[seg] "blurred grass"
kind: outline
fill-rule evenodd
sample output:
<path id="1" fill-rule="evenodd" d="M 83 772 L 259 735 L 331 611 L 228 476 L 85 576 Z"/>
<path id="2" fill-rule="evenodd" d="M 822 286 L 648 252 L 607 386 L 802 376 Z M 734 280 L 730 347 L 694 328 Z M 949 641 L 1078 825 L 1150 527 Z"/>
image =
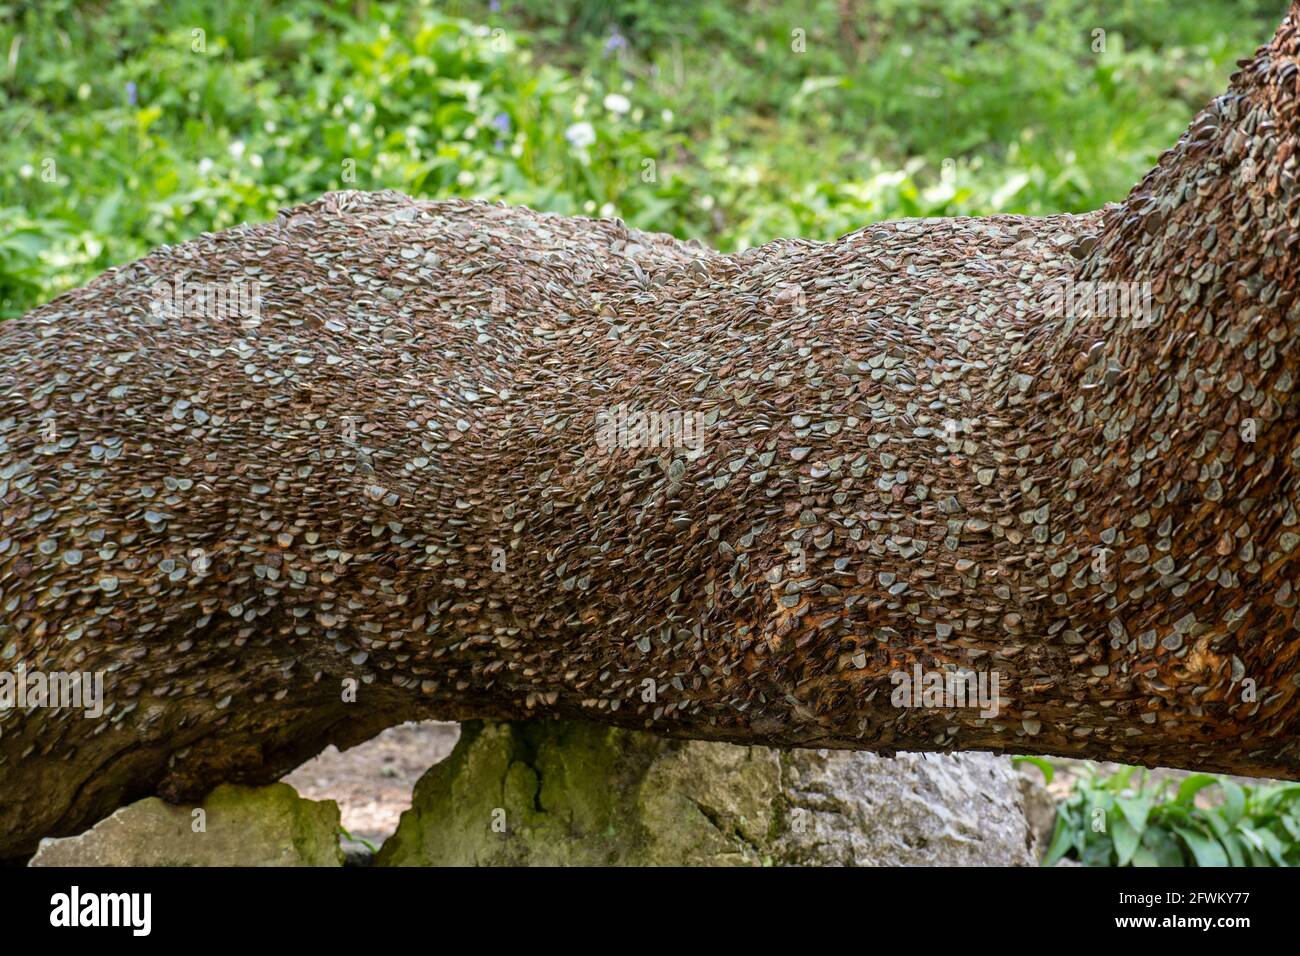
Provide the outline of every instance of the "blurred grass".
<path id="1" fill-rule="evenodd" d="M 623 216 L 629 223 L 734 250 L 786 235 L 828 239 L 885 217 L 1084 211 L 1121 198 L 1206 101 L 1223 89 L 1235 61 L 1268 39 L 1284 11 L 1284 0 L 1025 0 L 726 0 L 531 0 L 398 4 L 310 0 L 238 5 L 216 0 L 159 0 L 0 2 L 0 317 L 16 315 L 118 263 L 207 231 L 270 218 L 277 209 L 338 188 L 395 188 L 424 197 L 475 196 L 571 214 Z"/>

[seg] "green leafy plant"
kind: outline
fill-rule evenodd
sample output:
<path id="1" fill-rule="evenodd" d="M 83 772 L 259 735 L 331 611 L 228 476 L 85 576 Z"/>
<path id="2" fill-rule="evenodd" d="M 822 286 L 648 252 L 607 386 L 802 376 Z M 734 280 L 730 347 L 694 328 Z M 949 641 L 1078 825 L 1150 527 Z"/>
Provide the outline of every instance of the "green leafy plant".
<path id="1" fill-rule="evenodd" d="M 47 279 L 41 257 L 65 237 L 64 226 L 57 221 L 29 219 L 20 209 L 0 209 L 0 319 L 21 313 L 24 306 L 43 294 Z"/>
<path id="2" fill-rule="evenodd" d="M 620 216 L 631 226 L 701 240 L 729 252 L 788 236 L 828 240 L 885 218 L 1081 211 L 1119 200 L 1226 81 L 1235 59 L 1268 37 L 1280 15 L 1279 0 L 872 0 L 701 0 L 679 5 L 647 0 L 418 0 L 401 4 L 351 0 L 275 0 L 253 5 L 214 0 L 137 0 L 108 4 L 0 1 L 0 318 L 14 315 L 156 247 L 253 220 L 334 189 L 398 189 L 427 199 L 460 196 L 510 202 L 568 215 Z M 1105 50 L 1094 50 L 1096 28 L 1105 29 Z"/>
<path id="3" fill-rule="evenodd" d="M 1058 807 L 1055 831 L 1042 865 L 1051 865 L 1065 856 L 1090 866 L 1291 866 L 1300 864 L 1300 784 L 1244 786 L 1225 778 L 1196 773 L 1179 782 L 1153 778 L 1149 772 L 1128 766 L 1106 777 L 1093 772 L 1079 780 L 1068 798 Z"/>

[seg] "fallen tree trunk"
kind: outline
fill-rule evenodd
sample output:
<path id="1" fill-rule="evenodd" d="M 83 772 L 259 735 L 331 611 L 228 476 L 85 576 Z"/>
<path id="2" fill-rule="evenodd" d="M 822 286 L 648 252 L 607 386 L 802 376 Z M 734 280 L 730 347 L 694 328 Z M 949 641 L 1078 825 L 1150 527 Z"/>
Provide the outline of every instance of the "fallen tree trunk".
<path id="1" fill-rule="evenodd" d="M 1069 755 L 1299 779 L 1296 433 L 1298 32 L 1292 15 L 1123 203 L 1089 215 L 882 223 L 829 243 L 790 241 L 731 256 L 622 226 L 460 201 L 417 202 L 394 193 L 333 193 L 276 219 L 160 250 L 0 327 L 0 657 L 14 706 L 0 708 L 0 858 L 30 851 L 40 836 L 73 833 L 141 795 L 194 800 L 219 782 L 267 783 L 332 742 L 347 746 L 408 718 L 581 718 L 693 739 L 867 750 L 984 750 Z M 39 685 L 72 673 L 103 677 L 102 715 L 87 716 Z"/>

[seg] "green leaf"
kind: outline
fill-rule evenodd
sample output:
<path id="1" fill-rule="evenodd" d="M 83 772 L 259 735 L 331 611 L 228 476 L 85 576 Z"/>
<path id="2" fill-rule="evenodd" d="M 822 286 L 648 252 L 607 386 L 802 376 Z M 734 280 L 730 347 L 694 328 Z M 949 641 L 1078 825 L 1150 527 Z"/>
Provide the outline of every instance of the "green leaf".
<path id="1" fill-rule="evenodd" d="M 1130 766 L 1123 766 L 1114 773 L 1104 785 L 1107 789 L 1115 791 L 1122 791 L 1127 787 L 1130 779 L 1137 768 Z"/>
<path id="2" fill-rule="evenodd" d="M 1266 852 L 1275 865 L 1286 867 L 1285 848 L 1277 836 L 1267 830 L 1257 830 L 1257 834 Z"/>
<path id="3" fill-rule="evenodd" d="M 1236 834 L 1230 832 L 1219 838 L 1229 857 L 1229 866 L 1240 867 L 1246 866 L 1245 855 L 1240 839 Z"/>
<path id="4" fill-rule="evenodd" d="M 1175 825 L 1174 829 L 1191 851 L 1199 867 L 1223 867 L 1228 865 L 1228 858 L 1222 846 L 1215 840 L 1188 827 Z"/>
<path id="5" fill-rule="evenodd" d="M 1126 817 L 1121 815 L 1115 817 L 1111 825 L 1111 834 L 1117 859 L 1117 866 L 1125 866 L 1129 865 L 1140 844 L 1141 831 L 1134 828 Z"/>
<path id="6" fill-rule="evenodd" d="M 1149 796 L 1140 796 L 1136 797 L 1120 797 L 1115 800 L 1124 817 L 1134 830 L 1140 834 L 1146 827 L 1148 817 L 1155 799 Z"/>
<path id="7" fill-rule="evenodd" d="M 1143 840 L 1144 848 L 1149 848 L 1155 857 L 1158 865 L 1164 867 L 1184 867 L 1187 863 L 1181 845 L 1168 830 L 1160 829 L 1149 829 L 1144 835 Z"/>
<path id="8" fill-rule="evenodd" d="M 1114 866 L 1114 847 L 1111 838 L 1105 834 L 1094 834 L 1095 838 L 1088 843 L 1080 857 L 1080 861 L 1086 866 L 1095 867 L 1107 867 Z"/>
<path id="9" fill-rule="evenodd" d="M 1231 866 L 1245 866 L 1245 854 L 1239 837 L 1222 814 L 1217 812 L 1206 814 L 1204 817 L 1217 838 L 1227 852 Z"/>
<path id="10" fill-rule="evenodd" d="M 1152 850 L 1145 846 L 1140 846 L 1134 855 L 1131 866 L 1136 867 L 1157 867 L 1161 865 L 1157 856 Z"/>
<path id="11" fill-rule="evenodd" d="M 1278 865 L 1273 856 L 1273 848 L 1269 845 L 1275 838 L 1265 830 L 1241 824 L 1237 831 L 1246 850 L 1251 866 L 1269 866 Z"/>
<path id="12" fill-rule="evenodd" d="M 1246 799 L 1245 792 L 1241 786 L 1227 779 L 1220 779 L 1219 784 L 1224 794 L 1225 800 L 1222 811 L 1228 823 L 1234 824 L 1241 819 L 1245 809 Z"/>
<path id="13" fill-rule="evenodd" d="M 1045 778 L 1044 783 L 1049 786 L 1053 780 L 1054 772 L 1054 768 L 1052 764 L 1044 758 L 1035 756 L 1013 756 L 1012 761 L 1013 765 L 1018 765 L 1022 763 L 1027 763 L 1039 768 Z"/>
<path id="14" fill-rule="evenodd" d="M 1054 832 L 1048 849 L 1042 861 L 1042 866 L 1053 866 L 1073 845 L 1073 833 L 1064 814 L 1058 811 Z"/>
<path id="15" fill-rule="evenodd" d="M 1202 789 L 1218 782 L 1215 778 L 1207 774 L 1193 774 L 1185 779 L 1180 786 L 1176 799 L 1179 804 L 1192 804 L 1196 794 Z"/>

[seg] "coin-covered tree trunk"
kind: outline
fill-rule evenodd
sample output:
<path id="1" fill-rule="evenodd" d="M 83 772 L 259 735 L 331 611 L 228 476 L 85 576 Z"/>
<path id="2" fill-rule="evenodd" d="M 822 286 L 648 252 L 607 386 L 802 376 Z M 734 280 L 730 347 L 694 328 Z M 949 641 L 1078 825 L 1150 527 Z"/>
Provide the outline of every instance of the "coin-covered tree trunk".
<path id="1" fill-rule="evenodd" d="M 220 782 L 265 783 L 334 742 L 347 746 L 404 719 L 575 717 L 690 738 L 864 750 L 984 750 L 1066 755 L 1300 779 L 1300 561 L 1297 266 L 1300 51 L 1295 12 L 1123 202 L 1089 215 L 905 221 L 875 225 L 833 242 L 786 241 L 732 256 L 622 226 L 461 201 L 418 202 L 394 193 L 333 193 L 276 218 L 157 251 L 0 328 L 0 858 L 29 851 L 40 836 L 74 832 L 140 795 L 193 798 Z M 103 681 L 97 706 L 69 707 L 67 674 Z"/>

